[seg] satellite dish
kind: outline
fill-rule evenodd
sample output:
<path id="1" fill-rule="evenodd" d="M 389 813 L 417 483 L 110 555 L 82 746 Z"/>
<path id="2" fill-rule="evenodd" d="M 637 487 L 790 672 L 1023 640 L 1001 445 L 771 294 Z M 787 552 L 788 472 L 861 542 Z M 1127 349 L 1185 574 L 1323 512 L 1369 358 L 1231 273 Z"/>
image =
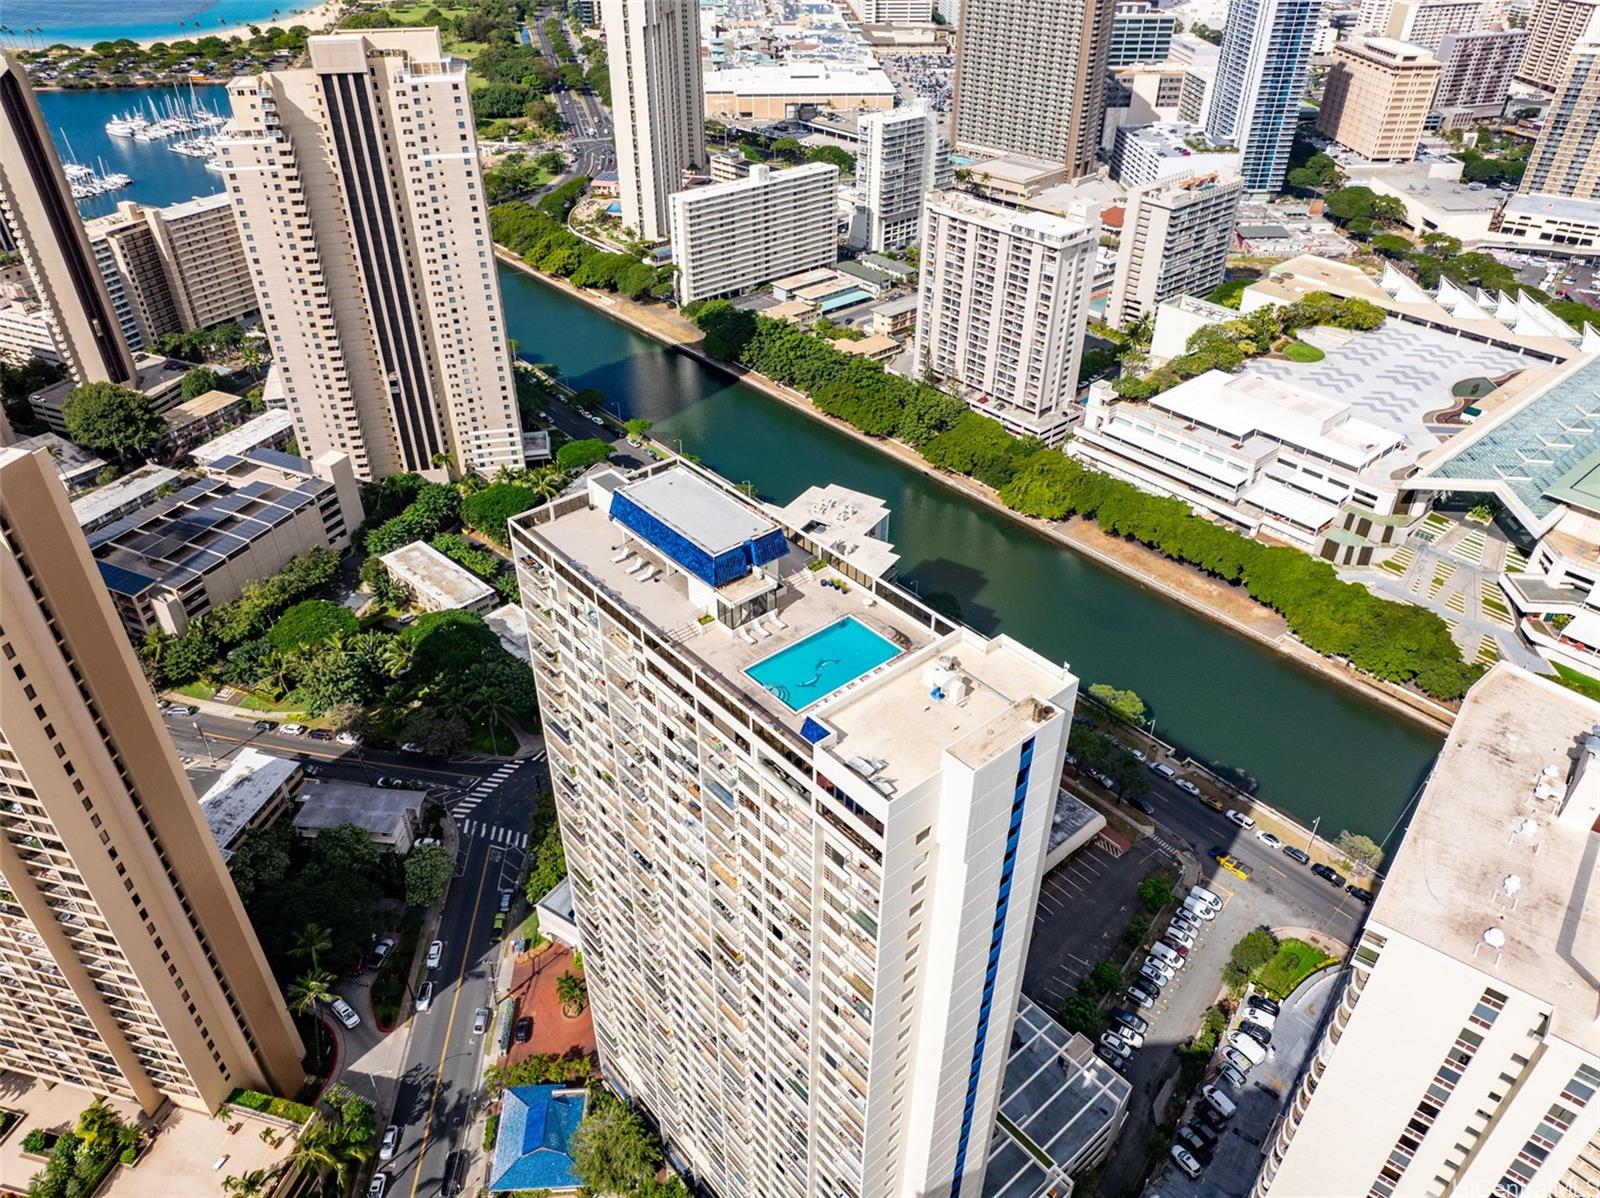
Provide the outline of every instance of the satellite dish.
<path id="1" fill-rule="evenodd" d="M 1497 950 L 1504 948 L 1506 941 L 1505 933 L 1499 928 L 1492 927 L 1484 931 L 1482 938 L 1486 945 Z"/>

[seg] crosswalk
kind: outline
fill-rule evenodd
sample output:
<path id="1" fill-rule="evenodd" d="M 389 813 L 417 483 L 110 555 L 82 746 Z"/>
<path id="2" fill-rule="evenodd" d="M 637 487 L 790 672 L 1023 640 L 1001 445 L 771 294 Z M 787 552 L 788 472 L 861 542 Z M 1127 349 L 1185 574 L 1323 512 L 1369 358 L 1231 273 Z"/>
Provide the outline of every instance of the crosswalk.
<path id="1" fill-rule="evenodd" d="M 499 786 L 507 780 L 521 765 L 520 760 L 506 763 L 482 779 L 451 806 L 452 813 L 459 819 L 472 811 Z"/>
<path id="2" fill-rule="evenodd" d="M 461 823 L 460 827 L 463 840 L 484 839 L 491 843 L 509 848 L 521 850 L 526 849 L 528 838 L 527 832 L 478 820 L 468 819 Z"/>

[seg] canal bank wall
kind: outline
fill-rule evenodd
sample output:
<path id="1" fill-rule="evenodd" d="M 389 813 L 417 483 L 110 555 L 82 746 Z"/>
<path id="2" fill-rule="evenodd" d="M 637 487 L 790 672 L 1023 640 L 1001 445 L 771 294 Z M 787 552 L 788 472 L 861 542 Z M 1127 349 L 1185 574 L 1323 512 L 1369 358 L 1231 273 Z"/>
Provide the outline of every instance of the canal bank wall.
<path id="1" fill-rule="evenodd" d="M 621 297 L 594 293 L 535 269 L 498 244 L 494 249 L 499 260 L 726 376 L 746 384 L 877 451 L 894 457 L 905 467 L 1037 533 L 1199 613 L 1228 630 L 1270 648 L 1308 670 L 1336 682 L 1434 732 L 1446 735 L 1453 723 L 1455 711 L 1409 689 L 1368 676 L 1339 661 L 1321 656 L 1293 637 L 1281 617 L 1232 586 L 1169 559 L 1137 543 L 1105 533 L 1093 523 L 1079 519 L 1057 524 L 1024 515 L 1003 504 L 993 490 L 973 480 L 937 469 L 906 445 L 885 439 L 874 438 L 816 408 L 806 395 L 759 373 L 709 355 L 701 347 L 703 337 L 697 326 L 674 311 L 643 305 Z"/>

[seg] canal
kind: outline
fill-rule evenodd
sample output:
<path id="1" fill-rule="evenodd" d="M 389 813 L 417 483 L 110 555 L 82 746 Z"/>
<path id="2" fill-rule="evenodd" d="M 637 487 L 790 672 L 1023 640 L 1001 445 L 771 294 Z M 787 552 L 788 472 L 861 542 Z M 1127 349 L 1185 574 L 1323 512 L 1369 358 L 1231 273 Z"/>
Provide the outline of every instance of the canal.
<path id="1" fill-rule="evenodd" d="M 700 458 L 725 478 L 753 484 L 763 499 L 784 504 L 812 483 L 835 482 L 885 498 L 893 512 L 889 533 L 902 557 L 900 575 L 922 593 L 946 591 L 960 599 L 964 620 L 985 633 L 1005 632 L 1071 667 L 1085 685 L 1102 681 L 1139 692 L 1151 709 L 1158 733 L 1203 758 L 1254 777 L 1261 798 L 1310 822 L 1317 817 L 1329 839 L 1345 828 L 1383 839 L 1404 810 L 1441 743 L 1436 735 L 1273 653 L 984 507 L 975 505 L 902 464 L 751 388 L 732 381 L 526 274 L 501 266 L 508 331 L 526 358 L 557 365 L 567 384 L 602 389 L 622 415 L 655 420 L 654 435 Z"/>

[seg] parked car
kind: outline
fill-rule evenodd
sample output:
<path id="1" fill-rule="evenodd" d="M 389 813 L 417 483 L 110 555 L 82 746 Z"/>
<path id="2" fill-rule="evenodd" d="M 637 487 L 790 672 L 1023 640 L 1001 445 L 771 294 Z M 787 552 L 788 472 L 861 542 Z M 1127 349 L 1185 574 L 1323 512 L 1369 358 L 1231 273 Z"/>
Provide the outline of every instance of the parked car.
<path id="1" fill-rule="evenodd" d="M 1196 919 L 1205 922 L 1212 922 L 1216 916 L 1216 911 L 1207 904 L 1191 898 L 1184 901 L 1182 911 Z"/>
<path id="2" fill-rule="evenodd" d="M 331 1008 L 334 1014 L 347 1029 L 353 1029 L 359 1025 L 361 1021 L 356 1011 L 342 998 L 336 998 L 331 1004 Z"/>
<path id="3" fill-rule="evenodd" d="M 1196 1103 L 1194 1114 L 1195 1120 L 1202 1125 L 1214 1131 L 1219 1132 L 1226 1128 L 1229 1117 L 1223 1113 L 1217 1106 L 1205 1101 Z"/>
<path id="4" fill-rule="evenodd" d="M 335 735 L 331 730 L 324 728 L 318 728 L 316 729 L 311 729 L 308 733 L 309 738 L 318 741 L 331 741 Z"/>
<path id="5" fill-rule="evenodd" d="M 1097 1044 L 1094 1049 L 1095 1055 L 1110 1065 L 1119 1072 L 1123 1071 L 1126 1062 L 1124 1058 L 1106 1046 Z"/>
<path id="6" fill-rule="evenodd" d="M 426 968 L 435 969 L 440 966 L 442 959 L 443 941 L 436 939 L 430 943 L 426 957 Z"/>
<path id="7" fill-rule="evenodd" d="M 1196 885 L 1191 887 L 1187 897 L 1191 899 L 1196 899 L 1206 904 L 1215 912 L 1221 911 L 1223 905 L 1222 898 L 1204 886 Z"/>
<path id="8" fill-rule="evenodd" d="M 382 1198 L 386 1191 L 389 1176 L 385 1173 L 381 1172 L 374 1175 L 369 1185 L 366 1198 Z"/>
<path id="9" fill-rule="evenodd" d="M 187 717 L 197 715 L 199 711 L 198 707 L 191 705 L 171 705 L 164 709 L 163 715 L 169 716 Z"/>
<path id="10" fill-rule="evenodd" d="M 502 912 L 508 912 L 511 906 L 513 895 L 511 890 L 500 891 L 499 900 L 499 910 Z"/>
<path id="11" fill-rule="evenodd" d="M 422 754 L 424 751 L 422 747 L 414 742 L 405 742 L 400 745 L 400 751 L 410 754 Z"/>
<path id="12" fill-rule="evenodd" d="M 1201 795 L 1200 800 L 1202 804 L 1220 813 L 1227 810 L 1226 806 L 1219 800 L 1212 797 Z"/>
<path id="13" fill-rule="evenodd" d="M 1246 1085 L 1246 1075 L 1233 1065 L 1224 1063 L 1220 1068 L 1216 1076 L 1218 1083 L 1225 1085 L 1230 1092 L 1234 1094 L 1241 1093 Z"/>
<path id="14" fill-rule="evenodd" d="M 1246 1001 L 1247 1007 L 1265 1011 L 1275 1017 L 1281 1014 L 1281 1007 L 1278 1002 L 1260 994 L 1252 994 Z"/>
<path id="15" fill-rule="evenodd" d="M 1322 878 L 1335 887 L 1343 888 L 1346 883 L 1345 878 L 1330 866 L 1320 863 L 1311 866 L 1311 871 L 1317 876 Z"/>
<path id="16" fill-rule="evenodd" d="M 378 1155 L 380 1160 L 387 1161 L 393 1158 L 398 1147 L 400 1136 L 400 1128 L 396 1125 L 391 1124 L 385 1130 L 382 1136 Z"/>
<path id="17" fill-rule="evenodd" d="M 1160 995 L 1160 988 L 1157 984 L 1141 979 L 1136 979 L 1125 989 L 1125 997 L 1141 1009 L 1148 1009 L 1152 1007 Z"/>
<path id="18" fill-rule="evenodd" d="M 1110 1031 L 1119 1037 L 1133 1049 L 1139 1049 L 1144 1046 L 1145 1038 L 1143 1034 L 1125 1025 L 1112 1026 Z"/>
<path id="19" fill-rule="evenodd" d="M 1157 943 L 1174 951 L 1186 962 L 1190 951 L 1189 946 L 1185 944 L 1170 934 L 1164 934 Z"/>
<path id="20" fill-rule="evenodd" d="M 1227 819 L 1242 828 L 1251 829 L 1256 825 L 1253 818 L 1237 810 L 1229 809 L 1224 814 Z"/>
<path id="21" fill-rule="evenodd" d="M 1191 1179 L 1198 1178 L 1202 1171 L 1202 1166 L 1198 1159 L 1184 1146 L 1177 1144 L 1173 1144 L 1170 1151 L 1171 1157 L 1181 1171 Z"/>
<path id="22" fill-rule="evenodd" d="M 1269 848 L 1278 849 L 1282 848 L 1282 841 L 1277 837 L 1271 833 L 1258 829 L 1255 834 L 1257 839 Z"/>
<path id="23" fill-rule="evenodd" d="M 1147 799 L 1141 796 L 1133 796 L 1126 799 L 1129 804 L 1134 806 L 1145 814 L 1154 817 L 1157 813 L 1155 806 Z"/>
<path id="24" fill-rule="evenodd" d="M 1224 1048 L 1221 1055 L 1221 1061 L 1226 1065 L 1230 1065 L 1238 1070 L 1243 1074 L 1248 1074 L 1254 1064 L 1247 1055 L 1231 1045 Z"/>
<path id="25" fill-rule="evenodd" d="M 1147 766 L 1151 771 L 1167 779 L 1171 780 L 1175 778 L 1175 772 L 1169 765 L 1159 762 L 1154 762 Z"/>
<path id="26" fill-rule="evenodd" d="M 1192 1122 L 1181 1126 L 1177 1134 L 1179 1139 L 1193 1148 L 1197 1145 L 1208 1153 L 1214 1150 L 1217 1140 L 1216 1133 L 1211 1129 L 1201 1124 Z"/>
<path id="27" fill-rule="evenodd" d="M 1157 942 L 1152 944 L 1149 951 L 1151 956 L 1161 961 L 1174 969 L 1179 969 L 1183 968 L 1185 953 L 1181 953 L 1172 947 L 1161 943 Z"/>
<path id="28" fill-rule="evenodd" d="M 155 704 L 159 712 L 164 712 L 172 706 L 171 702 L 163 698 L 157 698 Z"/>
<path id="29" fill-rule="evenodd" d="M 1133 757 L 1142 763 L 1147 760 L 1146 755 L 1143 750 L 1136 747 L 1131 747 L 1127 750 Z"/>
<path id="30" fill-rule="evenodd" d="M 1187 779 L 1180 778 L 1174 781 L 1174 785 L 1196 797 L 1200 796 L 1201 792 L 1197 785 Z"/>
<path id="31" fill-rule="evenodd" d="M 299 723 L 286 723 L 279 726 L 277 730 L 280 734 L 288 736 L 296 737 L 304 735 L 308 730 L 307 726 Z"/>
<path id="32" fill-rule="evenodd" d="M 1250 866 L 1230 855 L 1225 854 L 1217 859 L 1218 865 L 1243 881 L 1248 881 L 1253 872 Z"/>
<path id="33" fill-rule="evenodd" d="M 489 1024 L 491 1012 L 488 1007 L 478 1007 L 475 1012 L 473 1026 L 473 1033 L 478 1036 L 485 1032 Z"/>
<path id="34" fill-rule="evenodd" d="M 1232 1033 L 1228 1040 L 1228 1050 L 1246 1059 L 1250 1065 L 1258 1065 L 1266 1061 L 1267 1053 L 1265 1046 L 1241 1030 Z M 1248 1066 L 1240 1067 L 1242 1073 L 1247 1071 Z"/>
<path id="35" fill-rule="evenodd" d="M 1226 1118 L 1231 1118 L 1236 1111 L 1236 1105 L 1230 1097 L 1221 1091 L 1217 1085 L 1213 1083 L 1203 1088 L 1202 1092 L 1203 1104 L 1209 1104 Z"/>
<path id="36" fill-rule="evenodd" d="M 1169 926 L 1169 930 L 1174 927 L 1179 928 L 1192 936 L 1197 936 L 1204 922 L 1181 908 L 1174 912 Z"/>
<path id="37" fill-rule="evenodd" d="M 434 982 L 430 980 L 424 982 L 418 991 L 416 1001 L 416 1012 L 423 1013 L 430 1009 L 434 993 Z"/>
<path id="38" fill-rule="evenodd" d="M 337 743 L 347 746 L 359 746 L 362 742 L 361 737 L 354 733 L 347 731 L 343 731 L 337 734 L 336 739 Z"/>
<path id="39" fill-rule="evenodd" d="M 1346 886 L 1346 892 L 1363 904 L 1371 904 L 1374 898 L 1372 892 L 1365 888 L 1352 884 Z"/>
<path id="40" fill-rule="evenodd" d="M 1180 922 L 1176 917 L 1164 931 L 1162 939 L 1166 942 L 1185 949 L 1192 949 L 1195 939 L 1195 931 L 1192 924 L 1187 921 Z"/>
<path id="41" fill-rule="evenodd" d="M 313 762 L 303 761 L 301 765 L 302 772 L 309 777 L 316 777 L 320 775 L 322 771 L 320 766 Z"/>
<path id="42" fill-rule="evenodd" d="M 1284 855 L 1301 864 L 1309 864 L 1311 859 L 1305 851 L 1293 846 L 1285 845 L 1281 850 Z"/>
<path id="43" fill-rule="evenodd" d="M 1110 1049 L 1120 1057 L 1125 1060 L 1132 1056 L 1132 1047 L 1115 1032 L 1107 1030 L 1100 1035 L 1099 1044 Z"/>
<path id="44" fill-rule="evenodd" d="M 1141 976 L 1158 985 L 1163 985 L 1171 981 L 1176 971 L 1157 960 L 1148 957 L 1139 970 Z"/>
<path id="45" fill-rule="evenodd" d="M 272 731 L 278 727 L 275 721 L 261 719 L 253 722 L 253 730 L 260 732 Z"/>
<path id="46" fill-rule="evenodd" d="M 1262 1007 L 1253 1007 L 1247 1006 L 1241 1018 L 1259 1025 L 1271 1032 L 1275 1027 L 1277 1014 Z"/>
<path id="47" fill-rule="evenodd" d="M 1142 1036 L 1149 1030 L 1148 1021 L 1134 1013 L 1120 1008 L 1111 1012 L 1110 1018 L 1115 1022 Z"/>
<path id="48" fill-rule="evenodd" d="M 519 1044 L 528 1042 L 531 1037 L 533 1022 L 532 1016 L 522 1016 L 515 1022 L 513 1033 L 514 1041 Z"/>
<path id="49" fill-rule="evenodd" d="M 1271 1046 L 1272 1034 L 1271 1029 L 1259 1023 L 1246 1019 L 1239 1024 L 1237 1031 L 1255 1040 L 1263 1047 Z"/>
<path id="50" fill-rule="evenodd" d="M 385 937 L 374 946 L 370 955 L 370 967 L 374 969 L 381 967 L 389 953 L 395 947 L 395 940 L 390 937 Z"/>

